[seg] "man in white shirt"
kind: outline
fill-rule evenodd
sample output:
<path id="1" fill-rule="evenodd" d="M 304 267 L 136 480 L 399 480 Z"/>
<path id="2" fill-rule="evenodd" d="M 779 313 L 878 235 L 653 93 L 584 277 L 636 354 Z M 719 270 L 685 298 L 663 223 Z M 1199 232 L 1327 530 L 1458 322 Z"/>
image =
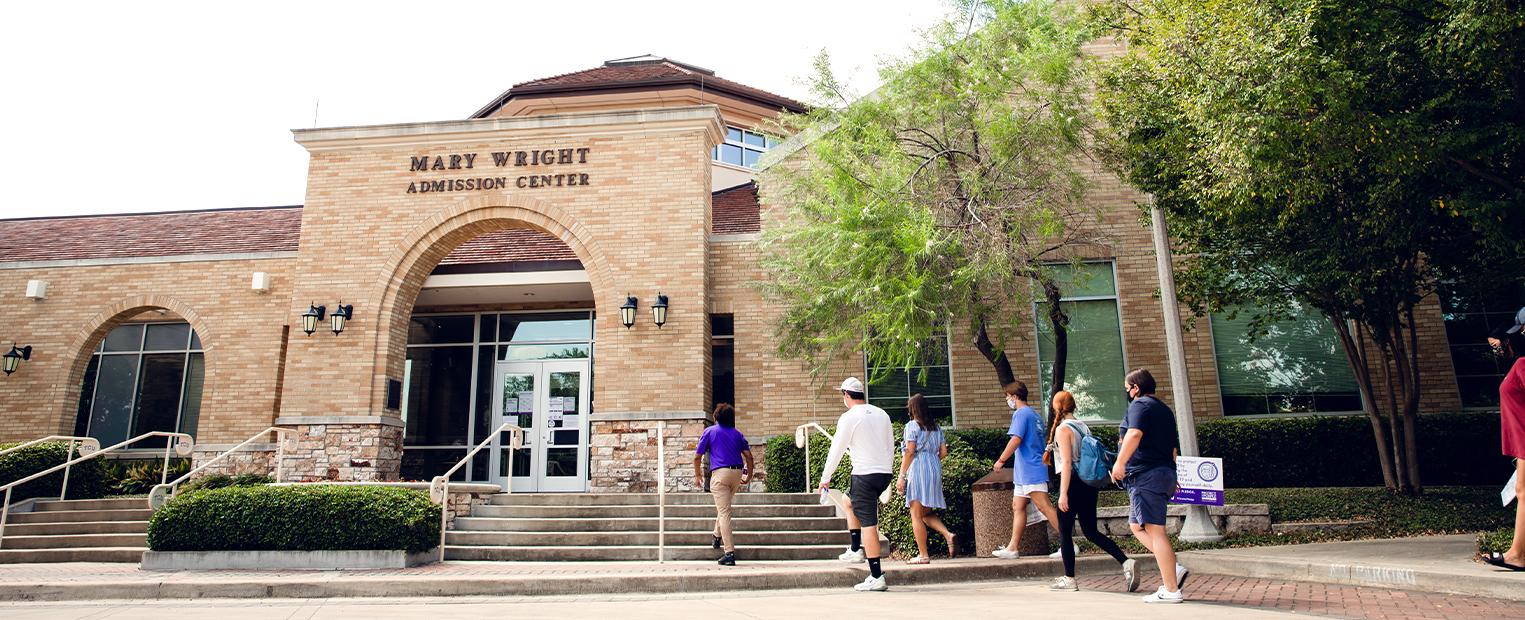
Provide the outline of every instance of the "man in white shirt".
<path id="1" fill-rule="evenodd" d="M 848 562 L 868 562 L 871 574 L 864 582 L 854 586 L 857 591 L 884 591 L 888 587 L 880 565 L 880 548 L 878 532 L 878 498 L 894 479 L 892 463 L 894 444 L 890 418 L 882 409 L 866 403 L 864 386 L 860 380 L 850 377 L 841 384 L 844 405 L 849 409 L 839 417 L 819 487 L 824 494 L 844 453 L 849 454 L 853 465 L 849 494 L 853 508 L 847 516 L 852 544 L 850 549 L 838 558 Z"/>

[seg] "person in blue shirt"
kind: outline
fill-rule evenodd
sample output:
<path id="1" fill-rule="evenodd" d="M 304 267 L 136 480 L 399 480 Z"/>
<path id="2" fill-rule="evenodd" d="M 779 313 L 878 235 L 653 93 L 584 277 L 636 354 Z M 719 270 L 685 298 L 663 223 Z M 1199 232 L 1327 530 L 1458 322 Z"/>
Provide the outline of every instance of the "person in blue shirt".
<path id="1" fill-rule="evenodd" d="M 1058 517 L 1048 493 L 1049 472 L 1043 461 L 1047 443 L 1042 421 L 1038 413 L 1027 404 L 1028 388 L 1020 381 L 1015 381 L 1004 387 L 1007 403 L 1013 410 L 1009 432 L 1010 440 L 1000 456 L 994 463 L 993 470 L 1000 471 L 1007 460 L 1015 456 L 1013 478 L 1014 487 L 1012 504 L 1013 516 L 1012 534 L 1008 544 L 993 551 L 992 556 L 1003 559 L 1018 559 L 1020 539 L 1027 524 L 1027 507 L 1030 502 L 1047 520 L 1050 526 L 1057 529 Z"/>

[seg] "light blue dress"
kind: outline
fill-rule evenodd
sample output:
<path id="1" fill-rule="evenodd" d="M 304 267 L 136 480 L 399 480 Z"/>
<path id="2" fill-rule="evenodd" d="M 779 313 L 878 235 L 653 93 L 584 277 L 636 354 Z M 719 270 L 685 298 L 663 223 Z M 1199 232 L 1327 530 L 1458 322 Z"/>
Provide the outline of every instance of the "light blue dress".
<path id="1" fill-rule="evenodd" d="M 943 430 L 923 431 L 914 420 L 908 422 L 904 428 L 904 437 L 908 449 L 910 441 L 915 443 L 916 454 L 908 472 L 906 486 L 906 506 L 910 507 L 910 502 L 917 501 L 926 507 L 940 509 L 946 508 L 943 491 L 941 462 L 939 454 L 944 442 Z"/>

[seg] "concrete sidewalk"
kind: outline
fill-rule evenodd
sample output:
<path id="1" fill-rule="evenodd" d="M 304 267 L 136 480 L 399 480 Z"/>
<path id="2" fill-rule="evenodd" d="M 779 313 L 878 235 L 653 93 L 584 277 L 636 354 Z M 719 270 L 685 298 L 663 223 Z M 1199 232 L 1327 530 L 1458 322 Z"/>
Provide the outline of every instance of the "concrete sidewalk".
<path id="1" fill-rule="evenodd" d="M 143 571 L 130 564 L 83 563 L 0 565 L 0 601 L 58 601 L 115 599 L 391 597 L 648 594 L 817 588 L 849 588 L 866 577 L 866 564 L 847 565 L 837 561 L 777 562 L 745 562 L 735 567 L 721 567 L 712 562 L 557 562 L 553 563 L 453 561 L 408 569 L 251 571 L 233 570 L 163 572 Z M 913 566 L 889 559 L 884 566 L 892 586 L 1041 579 L 1061 574 L 1060 561 L 1041 558 L 1014 560 L 963 558 Z M 1106 556 L 1079 557 L 1077 568 L 1093 575 L 1118 572 L 1117 564 Z M 1140 569 L 1151 568 L 1154 563 L 1141 559 Z"/>
<path id="2" fill-rule="evenodd" d="M 1476 553 L 1476 535 L 1454 535 L 1250 548 L 1184 552 L 1179 558 L 1195 572 L 1249 577 L 1402 589 L 1486 597 L 1525 601 L 1525 573 L 1506 571 L 1472 560 Z"/>

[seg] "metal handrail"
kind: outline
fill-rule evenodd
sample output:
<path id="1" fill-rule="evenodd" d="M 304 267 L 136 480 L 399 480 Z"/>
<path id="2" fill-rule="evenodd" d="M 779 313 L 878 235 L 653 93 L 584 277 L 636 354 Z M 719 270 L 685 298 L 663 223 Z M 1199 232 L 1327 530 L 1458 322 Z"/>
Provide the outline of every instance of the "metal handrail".
<path id="1" fill-rule="evenodd" d="M 143 434 L 105 448 L 88 455 L 84 455 L 70 460 L 64 463 L 6 484 L 0 487 L 4 492 L 3 503 L 0 503 L 0 546 L 3 546 L 4 531 L 11 503 L 12 492 L 17 487 L 62 469 L 66 470 L 74 464 L 92 459 L 150 437 L 179 438 L 173 442 L 166 442 L 164 460 L 161 469 L 161 484 L 167 481 L 168 467 L 171 450 L 182 456 L 188 456 L 193 452 L 194 438 L 187 433 L 156 431 Z M 60 500 L 65 499 L 67 490 L 67 475 L 60 496 Z"/>
<path id="2" fill-rule="evenodd" d="M 796 426 L 795 437 L 795 446 L 804 450 L 806 487 L 805 492 L 812 492 L 816 485 L 812 485 L 813 479 L 810 474 L 810 464 L 807 430 L 812 428 L 824 436 L 834 441 L 834 436 L 818 424 L 814 422 L 810 422 Z M 879 502 L 883 504 L 888 503 L 891 496 L 891 487 L 887 487 L 879 496 Z M 841 504 L 836 498 L 832 498 L 835 503 Z M 852 510 L 849 505 L 844 510 Z M 852 456 L 849 450 L 848 455 Z"/>
<path id="3" fill-rule="evenodd" d="M 281 433 L 295 433 L 295 429 L 273 426 L 257 433 L 235 446 L 182 475 L 172 482 L 167 482 L 157 485 L 150 490 L 148 500 L 149 508 L 155 510 L 160 508 L 177 494 L 179 485 L 201 471 L 247 446 L 268 433 L 276 433 L 277 451 L 274 468 L 274 482 L 281 483 L 281 471 L 284 449 L 280 436 Z"/>
<path id="4" fill-rule="evenodd" d="M 517 450 L 523 448 L 524 429 L 513 423 L 504 423 L 489 434 L 487 438 L 474 447 L 452 467 L 442 475 L 432 478 L 430 484 L 430 495 L 432 500 L 441 505 L 441 520 L 439 554 L 439 561 L 444 561 L 446 528 L 449 506 L 449 491 L 450 477 L 467 463 L 480 451 L 506 431 L 511 432 L 508 449 Z M 511 454 L 508 461 L 505 493 L 512 493 L 513 469 L 513 459 Z"/>

